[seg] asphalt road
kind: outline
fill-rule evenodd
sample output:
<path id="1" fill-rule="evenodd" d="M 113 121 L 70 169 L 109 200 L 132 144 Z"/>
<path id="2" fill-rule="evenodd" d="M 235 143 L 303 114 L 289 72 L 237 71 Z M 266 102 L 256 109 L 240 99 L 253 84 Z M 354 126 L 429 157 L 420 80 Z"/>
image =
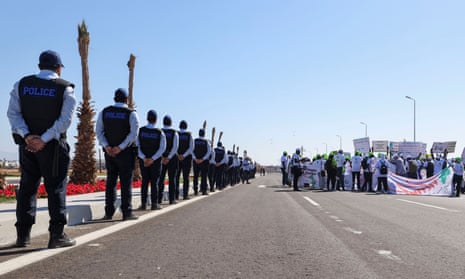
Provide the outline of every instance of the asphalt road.
<path id="1" fill-rule="evenodd" d="M 204 199 L 200 199 L 124 229 L 97 239 L 7 274 L 3 278 L 465 278 L 465 198 L 396 196 L 361 193 L 309 191 L 295 192 L 279 186 L 280 176 L 276 173 L 252 180 L 252 184 L 235 186 Z"/>

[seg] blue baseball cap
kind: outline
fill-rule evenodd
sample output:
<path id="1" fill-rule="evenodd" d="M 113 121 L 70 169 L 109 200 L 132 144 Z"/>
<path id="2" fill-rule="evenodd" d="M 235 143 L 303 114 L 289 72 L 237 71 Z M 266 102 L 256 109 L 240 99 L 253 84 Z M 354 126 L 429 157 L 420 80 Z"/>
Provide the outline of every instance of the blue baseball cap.
<path id="1" fill-rule="evenodd" d="M 128 98 L 128 94 L 126 90 L 122 88 L 117 88 L 119 89 L 116 89 L 115 93 L 114 98 L 120 100 Z"/>
<path id="2" fill-rule="evenodd" d="M 48 67 L 55 67 L 59 66 L 64 67 L 64 65 L 62 63 L 60 56 L 57 52 L 50 50 L 46 50 L 41 53 L 39 59 L 39 66 Z"/>
<path id="3" fill-rule="evenodd" d="M 149 110 L 147 114 L 147 120 L 150 121 L 156 121 L 157 117 L 157 114 L 155 110 Z"/>

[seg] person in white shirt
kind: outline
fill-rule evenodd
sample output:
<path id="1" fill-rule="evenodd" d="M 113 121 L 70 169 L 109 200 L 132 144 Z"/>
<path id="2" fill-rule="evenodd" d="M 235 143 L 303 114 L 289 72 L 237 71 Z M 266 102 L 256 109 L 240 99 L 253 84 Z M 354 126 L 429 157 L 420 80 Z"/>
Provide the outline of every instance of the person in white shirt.
<path id="1" fill-rule="evenodd" d="M 296 191 L 300 191 L 297 184 L 298 182 L 298 180 L 302 173 L 301 159 L 300 154 L 300 150 L 301 149 L 297 148 L 295 153 L 292 156 L 290 164 L 291 164 L 293 177 L 293 190 Z"/>
<path id="2" fill-rule="evenodd" d="M 336 162 L 337 172 L 337 176 L 338 180 L 337 185 L 337 190 L 340 191 L 340 190 L 345 191 L 344 184 L 344 171 L 343 173 L 344 166 L 346 159 L 342 149 L 338 151 L 334 158 Z"/>
<path id="3" fill-rule="evenodd" d="M 281 164 L 282 180 L 282 184 L 283 186 L 287 186 L 288 184 L 288 175 L 287 170 L 289 161 L 288 163 L 288 160 L 287 153 L 288 152 L 284 151 L 282 156 L 281 157 Z"/>
<path id="4" fill-rule="evenodd" d="M 361 164 L 362 158 L 359 151 L 356 151 L 354 156 L 352 157 L 350 162 L 352 175 L 352 189 L 350 190 L 355 191 L 356 189 L 360 190 L 360 178 Z M 354 186 L 357 185 L 357 187 Z"/>
<path id="5" fill-rule="evenodd" d="M 317 173 L 319 183 L 318 187 L 321 189 L 324 189 L 326 173 L 324 167 L 324 160 L 320 154 L 317 154 L 316 159 L 315 161 L 314 159 L 313 165 Z"/>
<path id="6" fill-rule="evenodd" d="M 463 193 L 462 186 L 463 179 L 464 167 L 462 161 L 460 157 L 456 157 L 452 165 L 453 171 L 454 173 L 452 183 L 451 196 L 454 196 L 454 190 L 455 192 L 455 197 L 460 197 L 460 193 Z"/>
<path id="7" fill-rule="evenodd" d="M 442 158 L 440 155 L 436 155 L 436 157 L 434 157 L 434 153 L 431 153 L 434 163 L 434 175 L 438 174 L 439 173 L 445 168 L 446 168 L 447 162 L 447 149 L 444 153 L 444 155 Z"/>
<path id="8" fill-rule="evenodd" d="M 385 154 L 380 154 L 380 158 L 376 163 L 375 167 L 378 173 L 378 179 L 377 192 L 382 192 L 387 194 L 388 190 L 387 178 L 390 166 L 389 162 L 385 159 Z"/>

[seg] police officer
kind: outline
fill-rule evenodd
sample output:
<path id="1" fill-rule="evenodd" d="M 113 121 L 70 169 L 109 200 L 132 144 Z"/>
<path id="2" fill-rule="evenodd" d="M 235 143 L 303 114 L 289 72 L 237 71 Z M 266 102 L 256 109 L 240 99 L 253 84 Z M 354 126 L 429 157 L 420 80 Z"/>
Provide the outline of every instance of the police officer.
<path id="1" fill-rule="evenodd" d="M 164 190 L 164 180 L 167 172 L 168 172 L 169 186 L 169 192 L 168 190 L 170 204 L 176 204 L 175 185 L 176 187 L 175 180 L 177 171 L 178 163 L 176 153 L 178 149 L 179 140 L 177 132 L 175 129 L 171 128 L 172 124 L 171 116 L 165 116 L 163 120 L 163 126 L 162 130 L 166 137 L 166 149 L 162 156 L 162 169 L 160 178 L 159 183 L 159 191 L 158 202 L 161 204 Z"/>
<path id="2" fill-rule="evenodd" d="M 158 186 L 161 170 L 161 157 L 166 147 L 166 139 L 163 131 L 155 127 L 157 119 L 157 115 L 154 110 L 150 110 L 147 114 L 147 118 L 148 124 L 145 126 L 139 129 L 137 145 L 138 147 L 138 155 L 142 179 L 141 188 L 141 206 L 137 209 L 142 210 L 146 209 L 148 193 L 148 185 L 151 184 L 151 210 L 157 210 L 163 208 L 158 203 Z"/>
<path id="3" fill-rule="evenodd" d="M 134 220 L 138 218 L 132 211 L 132 181 L 135 162 L 135 146 L 139 125 L 139 121 L 136 112 L 130 109 L 127 104 L 128 98 L 127 90 L 120 88 L 115 91 L 114 98 L 114 104 L 103 109 L 98 116 L 96 126 L 96 133 L 98 140 L 104 151 L 105 162 L 107 170 L 107 176 L 105 196 L 105 213 L 104 220 L 111 220 L 115 212 L 116 190 L 117 181 L 119 176 L 121 188 L 121 209 L 123 216 L 123 220 Z"/>
<path id="4" fill-rule="evenodd" d="M 76 242 L 64 233 L 64 226 L 67 222 L 65 204 L 67 181 L 67 173 L 70 161 L 69 146 L 66 141 L 66 131 L 70 126 L 76 103 L 74 95 L 74 85 L 67 81 L 60 78 L 63 65 L 58 53 L 50 49 L 41 53 L 39 59 L 39 65 L 40 72 L 36 75 L 26 76 L 16 83 L 10 94 L 10 99 L 7 114 L 15 140 L 19 147 L 19 160 L 22 173 L 19 190 L 17 194 L 16 221 L 17 238 L 16 247 L 24 247 L 30 244 L 30 234 L 32 226 L 35 222 L 36 210 L 36 195 L 42 176 L 48 196 L 48 204 L 50 219 L 49 228 L 50 236 L 47 248 L 55 248 L 73 246 Z"/>
<path id="5" fill-rule="evenodd" d="M 215 178 L 216 180 L 215 171 L 215 165 L 214 150 L 211 150 L 211 154 L 209 159 L 209 163 L 207 175 L 208 179 L 208 183 L 210 187 L 210 192 L 215 192 L 215 188 L 214 190 L 215 184 Z M 211 143 L 211 148 L 213 148 L 213 143 Z"/>
<path id="6" fill-rule="evenodd" d="M 225 187 L 224 180 L 224 176 L 225 168 L 228 162 L 228 157 L 224 148 L 222 144 L 222 142 L 218 142 L 217 145 L 218 146 L 214 149 L 214 153 L 213 157 L 215 162 L 215 169 L 214 171 L 215 175 L 215 179 L 216 189 L 221 190 Z"/>
<path id="7" fill-rule="evenodd" d="M 236 152 L 232 152 L 232 156 L 233 160 L 232 165 L 232 178 L 231 186 L 234 186 L 240 182 L 240 177 L 239 172 L 240 160 L 239 162 L 238 156 Z"/>
<path id="8" fill-rule="evenodd" d="M 194 146 L 193 157 L 194 163 L 193 167 L 194 173 L 193 181 L 194 187 L 194 194 L 197 195 L 198 193 L 198 179 L 200 174 L 201 179 L 200 186 L 200 190 L 203 195 L 208 195 L 207 190 L 207 177 L 208 173 L 209 159 L 211 154 L 211 150 L 210 145 L 208 141 L 205 137 L 205 130 L 200 128 L 199 133 L 199 137 L 194 140 Z"/>
<path id="9" fill-rule="evenodd" d="M 192 154 L 194 147 L 194 141 L 191 133 L 186 130 L 188 126 L 186 121 L 182 120 L 179 126 L 180 129 L 178 133 L 179 143 L 177 152 L 178 160 L 178 171 L 176 177 L 176 199 L 179 199 L 179 188 L 180 176 L 182 172 L 183 178 L 183 199 L 185 200 L 189 199 L 188 192 L 189 194 L 189 178 L 192 165 Z"/>
<path id="10" fill-rule="evenodd" d="M 245 184 L 250 184 L 249 180 L 251 177 L 251 172 L 253 167 L 252 164 L 251 159 L 247 156 L 246 155 L 243 159 L 242 164 L 242 184 L 247 183 Z"/>

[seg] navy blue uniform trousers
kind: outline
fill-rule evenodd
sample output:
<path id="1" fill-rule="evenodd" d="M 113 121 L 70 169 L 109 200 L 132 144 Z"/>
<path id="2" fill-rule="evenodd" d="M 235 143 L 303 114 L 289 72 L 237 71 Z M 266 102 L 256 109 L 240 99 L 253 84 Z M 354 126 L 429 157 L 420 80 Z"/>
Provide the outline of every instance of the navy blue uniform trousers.
<path id="1" fill-rule="evenodd" d="M 105 196 L 105 212 L 106 216 L 113 216 L 115 209 L 115 204 L 117 192 L 117 181 L 119 176 L 121 191 L 121 210 L 124 217 L 132 214 L 132 181 L 135 162 L 135 154 L 132 148 L 126 148 L 114 157 L 109 156 L 105 151 L 105 160 L 107 172 L 107 176 Z"/>
<path id="2" fill-rule="evenodd" d="M 144 165 L 144 161 L 141 159 L 139 159 L 139 164 L 141 172 L 142 179 L 141 186 L 141 206 L 147 206 L 148 190 L 149 183 L 150 185 L 151 203 L 153 207 L 158 201 L 158 186 L 161 170 L 161 157 L 153 162 L 150 166 L 146 167 Z"/>
<path id="3" fill-rule="evenodd" d="M 67 222 L 66 215 L 66 206 L 65 202 L 66 198 L 67 178 L 70 160 L 69 153 L 69 145 L 64 141 L 51 140 L 40 152 L 33 153 L 26 150 L 24 145 L 19 145 L 19 155 L 21 170 L 21 175 L 20 186 L 17 195 L 17 202 L 16 213 L 17 221 L 16 226 L 25 228 L 30 227 L 35 223 L 35 219 L 37 207 L 37 193 L 42 177 L 48 196 L 48 209 L 50 217 L 49 231 L 54 234 L 62 234 L 64 226 Z"/>
<path id="4" fill-rule="evenodd" d="M 178 160 L 178 171 L 176 177 L 176 197 L 178 200 L 179 196 L 179 191 L 180 177 L 182 173 L 183 179 L 183 198 L 188 198 L 190 180 L 189 179 L 190 173 L 192 166 L 192 155 L 190 155 L 186 157 L 185 156 L 184 160 Z"/>

